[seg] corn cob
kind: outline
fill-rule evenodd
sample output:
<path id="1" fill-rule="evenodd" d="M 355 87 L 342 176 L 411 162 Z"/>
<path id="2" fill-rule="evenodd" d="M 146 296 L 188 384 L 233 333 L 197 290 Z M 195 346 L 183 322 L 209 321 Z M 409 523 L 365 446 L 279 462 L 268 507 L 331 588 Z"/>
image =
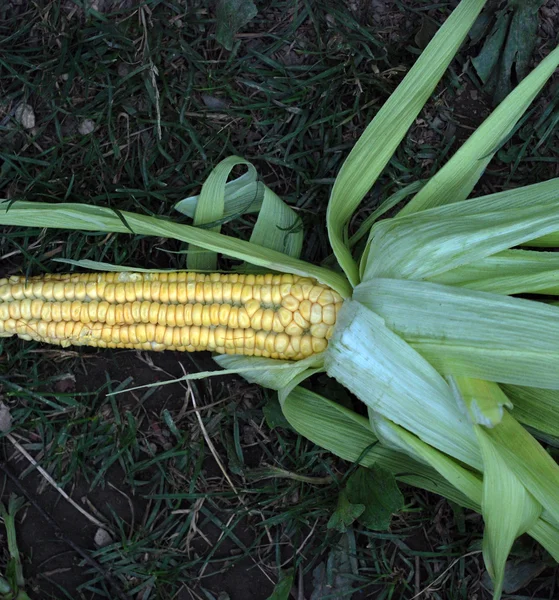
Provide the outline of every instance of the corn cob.
<path id="1" fill-rule="evenodd" d="M 208 274 L 185 272 L 161 273 L 122 273 L 54 274 L 28 278 L 16 276 L 0 280 L 0 336 L 18 335 L 22 339 L 40 341 L 63 346 L 82 345 L 112 348 L 131 348 L 160 351 L 165 350 L 192 351 L 209 350 L 219 353 L 251 355 L 282 359 L 299 360 L 326 349 L 343 298 L 336 292 L 312 279 L 288 274 Z"/>

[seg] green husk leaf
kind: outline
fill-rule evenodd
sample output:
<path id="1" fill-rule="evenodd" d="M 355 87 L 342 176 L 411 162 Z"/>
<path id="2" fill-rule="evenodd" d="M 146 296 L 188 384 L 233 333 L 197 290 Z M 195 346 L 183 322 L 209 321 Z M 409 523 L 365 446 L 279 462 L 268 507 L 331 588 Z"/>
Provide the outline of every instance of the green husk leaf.
<path id="1" fill-rule="evenodd" d="M 410 195 L 420 189 L 424 185 L 424 181 L 416 181 L 397 191 L 389 197 L 376 209 L 367 217 L 359 227 L 356 233 L 352 235 L 348 242 L 350 248 L 353 248 L 360 240 L 369 235 L 372 225 L 383 215 Z"/>
<path id="2" fill-rule="evenodd" d="M 127 226 L 108 208 L 75 203 L 60 203 L 16 202 L 0 204 L 0 225 L 9 225 L 47 227 L 88 231 L 108 231 L 122 233 L 130 233 L 130 228 L 137 234 L 169 238 L 192 243 L 206 249 L 221 253 L 275 271 L 291 273 L 314 278 L 338 291 L 344 297 L 351 293 L 351 289 L 345 277 L 337 273 L 288 256 L 282 253 L 214 232 L 158 218 L 125 211 L 121 211 L 121 216 L 125 219 Z"/>
<path id="3" fill-rule="evenodd" d="M 246 163 L 248 168 L 247 172 L 235 179 L 226 183 L 224 191 L 224 205 L 223 218 L 228 220 L 232 218 L 246 214 L 259 212 L 262 205 L 264 190 L 264 186 L 258 183 L 256 170 L 251 163 Z M 174 209 L 193 219 L 201 196 L 196 195 L 184 199 L 175 204 Z"/>
<path id="4" fill-rule="evenodd" d="M 250 238 L 251 242 L 260 246 L 275 250 L 296 258 L 300 257 L 304 234 L 301 221 L 297 214 L 274 193 L 264 185 L 264 194 L 262 207 Z"/>
<path id="5" fill-rule="evenodd" d="M 513 417 L 519 421 L 542 432 L 559 438 L 559 391 L 530 387 L 525 387 L 513 385 L 500 385 L 504 392 L 511 400 L 514 406 L 512 413 Z"/>
<path id="6" fill-rule="evenodd" d="M 530 300 L 503 296 L 426 282 L 388 279 L 377 279 L 361 284 L 355 289 L 354 298 L 385 319 L 387 326 L 404 339 L 440 373 L 532 387 L 559 389 L 559 308 Z"/>
<path id="7" fill-rule="evenodd" d="M 499 453 L 510 469 L 528 490 L 543 506 L 555 522 L 559 522 L 559 506 L 557 502 L 559 495 L 559 466 L 534 437 L 509 414 L 506 410 L 502 420 L 498 427 L 484 430 L 487 435 L 498 449 Z"/>
<path id="8" fill-rule="evenodd" d="M 552 252 L 517 250 L 507 250 L 428 278 L 433 282 L 450 285 L 461 286 L 476 290 L 508 295 L 532 293 L 532 294 L 559 295 L 559 254 Z"/>
<path id="9" fill-rule="evenodd" d="M 537 248 L 555 248 L 559 247 L 559 232 L 555 232 L 538 238 L 529 242 L 524 245 Z"/>
<path id="10" fill-rule="evenodd" d="M 88 269 L 96 271 L 109 272 L 117 272 L 160 273 L 177 272 L 177 269 L 148 269 L 136 267 L 130 267 L 122 265 L 117 265 L 99 261 L 95 261 L 87 259 L 77 260 L 61 258 L 55 259 L 51 261 L 66 264 L 78 267 L 82 269 Z"/>
<path id="11" fill-rule="evenodd" d="M 559 562 L 559 528 L 540 518 L 529 530 L 529 534 L 543 546 L 551 555 L 556 562 Z"/>
<path id="12" fill-rule="evenodd" d="M 204 183 L 196 207 L 193 222 L 193 226 L 207 225 L 223 218 L 225 202 L 225 187 L 229 176 L 234 167 L 241 164 L 254 168 L 248 161 L 236 156 L 230 156 L 219 163 L 211 172 Z M 197 271 L 215 271 L 217 267 L 217 253 L 213 251 L 206 251 L 190 243 L 188 250 L 187 265 L 188 270 Z M 219 232 L 221 228 L 219 224 L 208 230 Z"/>
<path id="13" fill-rule="evenodd" d="M 374 430 L 384 439 L 390 440 L 391 444 L 415 459 L 423 462 L 444 478 L 448 485 L 451 485 L 453 489 L 459 490 L 468 500 L 468 506 L 472 507 L 479 512 L 481 511 L 482 493 L 482 480 L 478 474 L 465 468 L 458 462 L 420 439 L 420 438 L 369 409 L 370 421 L 374 423 Z M 466 506 L 462 500 L 459 504 Z"/>
<path id="14" fill-rule="evenodd" d="M 494 598 L 500 598 L 503 586 L 506 562 L 515 539 L 536 524 L 541 512 L 541 505 L 531 496 L 500 455 L 498 446 L 493 443 L 482 427 L 477 426 L 476 430 L 484 462 L 484 475 L 482 511 L 485 523 L 483 543 L 483 553 L 486 566 L 494 581 Z"/>
<path id="15" fill-rule="evenodd" d="M 486 524 L 483 541 L 483 552 L 488 571 L 494 580 L 494 598 L 500 598 L 503 586 L 506 561 L 515 539 L 535 524 L 542 511 L 541 505 L 532 497 L 507 464 L 501 455 L 501 447 L 495 443 L 478 423 L 490 428 L 500 428 L 504 415 L 504 407 L 510 407 L 511 403 L 501 389 L 494 383 L 460 377 L 451 378 L 457 400 L 465 405 L 475 425 L 475 430 L 482 454 L 484 467 L 482 513 Z"/>
<path id="16" fill-rule="evenodd" d="M 174 207 L 185 214 L 194 215 L 194 225 L 225 221 L 248 212 L 259 212 L 258 218 L 249 239 L 253 243 L 298 258 L 302 249 L 303 233 L 300 219 L 296 213 L 265 185 L 257 181 L 257 174 L 253 165 L 244 159 L 237 157 L 230 157 L 218 164 L 204 184 L 200 195 L 184 199 Z M 192 255 L 188 266 L 193 270 L 216 270 L 205 264 L 206 258 L 198 253 L 196 258 Z M 240 164 L 248 166 L 248 172 L 233 181 L 226 183 L 232 168 Z M 211 230 L 219 231 L 219 225 Z M 248 271 L 245 265 L 242 270 Z"/>
<path id="17" fill-rule="evenodd" d="M 225 369 L 235 371 L 237 368 L 244 378 L 251 383 L 255 383 L 267 388 L 278 390 L 288 387 L 293 379 L 310 369 L 314 372 L 323 369 L 323 354 L 313 355 L 299 361 L 290 361 L 260 357 L 222 354 L 213 356 L 215 362 Z M 277 369 L 278 364 L 286 365 L 286 369 Z M 251 367 L 256 369 L 251 371 Z"/>
<path id="18" fill-rule="evenodd" d="M 451 386 L 458 401 L 465 404 L 473 423 L 483 425 L 487 427 L 493 427 L 499 424 L 502 420 L 505 408 L 512 408 L 513 404 L 501 389 L 493 383 L 481 380 L 457 376 L 449 378 Z"/>
<path id="19" fill-rule="evenodd" d="M 301 387 L 296 387 L 283 399 L 282 410 L 293 428 L 300 434 L 343 459 L 369 467 L 377 465 L 393 473 L 399 481 L 437 493 L 463 506 L 479 511 L 481 500 L 481 481 L 477 480 L 479 487 L 479 502 L 471 499 L 476 495 L 466 488 L 466 493 L 450 484 L 432 468 L 412 458 L 403 452 L 398 452 L 381 446 L 372 431 L 366 418 L 320 395 Z M 467 483 L 469 473 L 455 461 L 446 457 L 450 468 L 464 471 Z M 432 453 L 437 451 L 424 444 Z"/>
<path id="20" fill-rule="evenodd" d="M 484 5 L 484 0 L 463 0 L 442 26 L 396 90 L 390 97 L 361 136 L 344 163 L 336 179 L 329 202 L 327 214 L 327 225 L 331 244 L 338 262 L 354 286 L 359 282 L 358 270 L 347 244 L 347 225 L 353 213 L 386 165 L 448 66 Z"/>
<path id="21" fill-rule="evenodd" d="M 556 48 L 527 76 L 517 86 L 470 137 L 444 166 L 400 212 L 402 216 L 445 204 L 459 202 L 467 198 L 495 153 L 509 136 L 517 123 L 559 64 L 559 48 Z"/>
<path id="22" fill-rule="evenodd" d="M 465 413 L 460 410 L 448 385 L 429 363 L 401 338 L 387 327 L 383 319 L 360 303 L 353 300 L 346 300 L 338 314 L 336 328 L 325 353 L 324 364 L 328 374 L 336 379 L 372 409 L 391 421 L 407 429 L 429 444 L 475 468 L 481 468 L 481 458 L 473 430 Z"/>
<path id="23" fill-rule="evenodd" d="M 363 267 L 363 280 L 378 277 L 421 279 L 433 277 L 508 249 L 559 229 L 559 211 L 557 205 L 559 194 L 559 179 L 553 179 L 546 182 L 485 196 L 457 204 L 442 206 L 405 217 L 399 217 L 377 223 L 372 229 L 368 244 L 367 261 Z"/>

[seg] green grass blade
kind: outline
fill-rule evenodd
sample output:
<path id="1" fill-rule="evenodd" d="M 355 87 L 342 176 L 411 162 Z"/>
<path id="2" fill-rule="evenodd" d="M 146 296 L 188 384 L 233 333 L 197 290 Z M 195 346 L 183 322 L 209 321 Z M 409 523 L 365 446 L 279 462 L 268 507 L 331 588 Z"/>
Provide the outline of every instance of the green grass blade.
<path id="1" fill-rule="evenodd" d="M 556 48 L 527 76 L 518 85 L 471 136 L 446 164 L 401 211 L 402 216 L 444 204 L 458 202 L 467 198 L 495 153 L 511 133 L 516 124 L 553 73 L 559 64 L 559 48 Z"/>
<path id="2" fill-rule="evenodd" d="M 363 283 L 355 289 L 354 297 L 383 318 L 387 326 L 403 338 L 441 373 L 457 375 L 505 383 L 559 390 L 559 308 L 533 301 L 425 282 L 383 279 Z"/>
<path id="3" fill-rule="evenodd" d="M 363 133 L 344 163 L 336 179 L 329 202 L 327 214 L 327 224 L 331 245 L 340 265 L 353 285 L 359 282 L 358 269 L 348 246 L 347 235 L 347 226 L 353 213 L 389 161 L 397 147 L 433 91 L 484 5 L 485 0 L 462 0 L 425 49 L 415 64 Z"/>
<path id="4" fill-rule="evenodd" d="M 109 208 L 73 203 L 62 203 L 58 204 L 31 202 L 6 203 L 5 210 L 0 204 L 0 224 L 7 225 L 45 227 L 86 231 L 102 231 L 135 234 L 169 238 L 192 243 L 204 248 L 272 270 L 312 277 L 333 288 L 346 298 L 351 292 L 351 288 L 344 276 L 273 250 L 217 233 L 162 219 L 125 211 L 120 211 L 120 216 L 125 220 L 126 224 Z"/>

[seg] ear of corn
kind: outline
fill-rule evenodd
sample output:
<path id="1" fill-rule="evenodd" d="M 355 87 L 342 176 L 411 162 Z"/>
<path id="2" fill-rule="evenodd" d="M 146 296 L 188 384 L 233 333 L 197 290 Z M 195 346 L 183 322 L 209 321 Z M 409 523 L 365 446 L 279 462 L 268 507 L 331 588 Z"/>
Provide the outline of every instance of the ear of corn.
<path id="1" fill-rule="evenodd" d="M 515 419 L 515 409 L 504 401 L 497 384 L 512 383 L 522 397 L 513 399 L 532 415 L 532 425 L 549 420 L 550 426 L 542 431 L 557 430 L 559 387 L 558 310 L 503 295 L 528 291 L 553 291 L 557 287 L 554 269 L 531 257 L 530 266 L 507 263 L 507 284 L 490 274 L 488 295 L 440 284 L 464 285 L 470 268 L 527 242 L 534 246 L 559 245 L 558 180 L 466 202 L 445 209 L 432 208 L 466 199 L 499 145 L 508 137 L 530 102 L 559 63 L 559 50 L 552 52 L 506 100 L 430 183 L 423 187 L 401 216 L 376 225 L 361 258 L 352 254 L 348 223 L 360 202 L 388 162 L 485 3 L 483 0 L 462 0 L 404 80 L 369 126 L 339 171 L 326 214 L 329 237 L 340 267 L 348 277 L 297 259 L 297 245 L 288 246 L 290 230 L 274 210 L 251 243 L 155 217 L 88 205 L 15 202 L 0 214 L 2 224 L 79 229 L 172 238 L 267 269 L 314 279 L 335 289 L 345 300 L 339 316 L 336 310 L 336 330 L 330 342 L 325 332 L 317 349 L 328 347 L 316 358 L 317 364 L 290 373 L 254 375 L 258 369 L 266 369 L 261 357 L 303 358 L 300 330 L 285 345 L 288 332 L 263 328 L 264 312 L 275 307 L 262 307 L 261 320 L 226 339 L 228 346 L 216 344 L 216 331 L 238 331 L 238 318 L 253 300 L 199 301 L 195 294 L 192 307 L 182 311 L 184 325 L 176 323 L 176 304 L 168 287 L 160 283 L 168 298 L 128 299 L 118 284 L 97 280 L 112 292 L 112 298 L 60 299 L 29 296 L 22 292 L 32 280 L 5 281 L 7 296 L 0 302 L 4 334 L 62 343 L 87 343 L 80 333 L 102 332 L 92 345 L 210 349 L 211 334 L 217 351 L 254 354 L 240 357 L 232 365 L 267 385 L 276 386 L 286 417 L 296 430 L 345 459 L 383 465 L 403 481 L 433 490 L 482 512 L 488 525 L 483 551 L 495 582 L 494 598 L 500 597 L 504 566 L 513 538 L 525 529 L 559 561 L 559 467 L 545 450 Z M 298 386 L 293 389 L 307 375 L 323 367 L 368 405 L 370 421 L 364 419 Z M 227 196 L 211 207 L 208 193 L 199 214 L 194 208 L 198 223 L 216 222 L 227 212 Z M 148 302 L 147 322 L 126 323 L 125 306 Z M 97 320 L 76 325 L 83 309 L 73 302 L 101 303 L 93 311 Z M 227 305 L 227 318 L 222 325 L 210 307 Z M 249 166 L 249 201 L 258 185 Z M 496 382 L 479 388 L 468 377 Z M 230 199 L 245 197 L 240 181 Z M 260 334 L 263 350 L 246 342 Z M 534 412 L 533 406 L 545 398 L 546 407 Z M 190 310 L 192 324 L 186 324 L 183 311 Z M 361 454 L 367 445 L 375 444 L 365 458 Z M 466 410 L 468 394 L 476 410 Z M 312 353 L 316 350 L 311 340 L 304 347 Z M 459 392 L 448 385 L 455 378 Z M 368 225 L 383 212 L 372 214 Z M 352 240 L 365 235 L 361 228 Z M 540 270 L 536 280 L 531 265 Z M 220 195 L 226 178 L 220 177 Z M 187 327 L 188 338 L 182 338 L 182 330 Z"/>
<path id="2" fill-rule="evenodd" d="M 311 279 L 287 274 L 204 274 L 188 272 L 164 273 L 127 273 L 50 274 L 28 279 L 17 277 L 0 280 L 0 336 L 12 335 L 65 346 L 84 345 L 113 348 L 136 348 L 148 350 L 211 351 L 224 354 L 239 354 L 280 359 L 299 360 L 324 351 L 331 335 L 342 300 L 339 294 Z"/>

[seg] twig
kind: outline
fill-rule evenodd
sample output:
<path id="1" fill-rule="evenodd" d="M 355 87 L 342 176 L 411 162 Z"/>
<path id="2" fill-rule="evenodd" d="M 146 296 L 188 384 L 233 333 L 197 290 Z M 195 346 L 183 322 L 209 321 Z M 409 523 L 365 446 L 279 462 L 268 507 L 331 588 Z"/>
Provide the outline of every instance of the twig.
<path id="1" fill-rule="evenodd" d="M 231 488 L 237 496 L 242 505 L 246 508 L 244 500 L 240 495 L 223 464 L 205 427 L 204 423 L 198 410 L 196 410 L 196 416 L 200 426 L 204 438 L 208 446 L 213 457 L 228 483 Z M 189 381 L 188 380 L 187 384 L 191 402 L 195 409 L 197 409 L 195 396 Z"/>
<path id="2" fill-rule="evenodd" d="M 26 450 L 17 441 L 9 432 L 6 436 L 14 446 L 37 470 L 45 479 L 49 483 L 77 510 L 91 522 L 97 526 L 108 531 L 114 535 L 114 533 L 107 524 L 103 523 L 89 513 L 78 504 L 60 487 L 58 485 L 48 472 L 44 470 Z"/>
<path id="3" fill-rule="evenodd" d="M 30 503 L 49 524 L 54 530 L 56 538 L 64 542 L 83 558 L 86 563 L 102 575 L 110 585 L 115 598 L 122 600 L 128 600 L 129 598 L 122 589 L 117 579 L 98 562 L 89 555 L 84 549 L 67 537 L 57 523 L 35 499 L 33 495 L 25 488 L 16 475 L 13 474 L 9 468 L 4 462 L 0 462 L 0 469 L 18 490 L 21 494 L 25 496 Z"/>
<path id="4" fill-rule="evenodd" d="M 424 594 L 431 590 L 444 578 L 445 574 L 449 571 L 461 560 L 467 557 L 481 553 L 481 551 L 472 551 L 461 556 L 454 560 L 437 578 L 426 587 L 418 593 L 413 596 L 410 600 L 414 600 Z"/>

